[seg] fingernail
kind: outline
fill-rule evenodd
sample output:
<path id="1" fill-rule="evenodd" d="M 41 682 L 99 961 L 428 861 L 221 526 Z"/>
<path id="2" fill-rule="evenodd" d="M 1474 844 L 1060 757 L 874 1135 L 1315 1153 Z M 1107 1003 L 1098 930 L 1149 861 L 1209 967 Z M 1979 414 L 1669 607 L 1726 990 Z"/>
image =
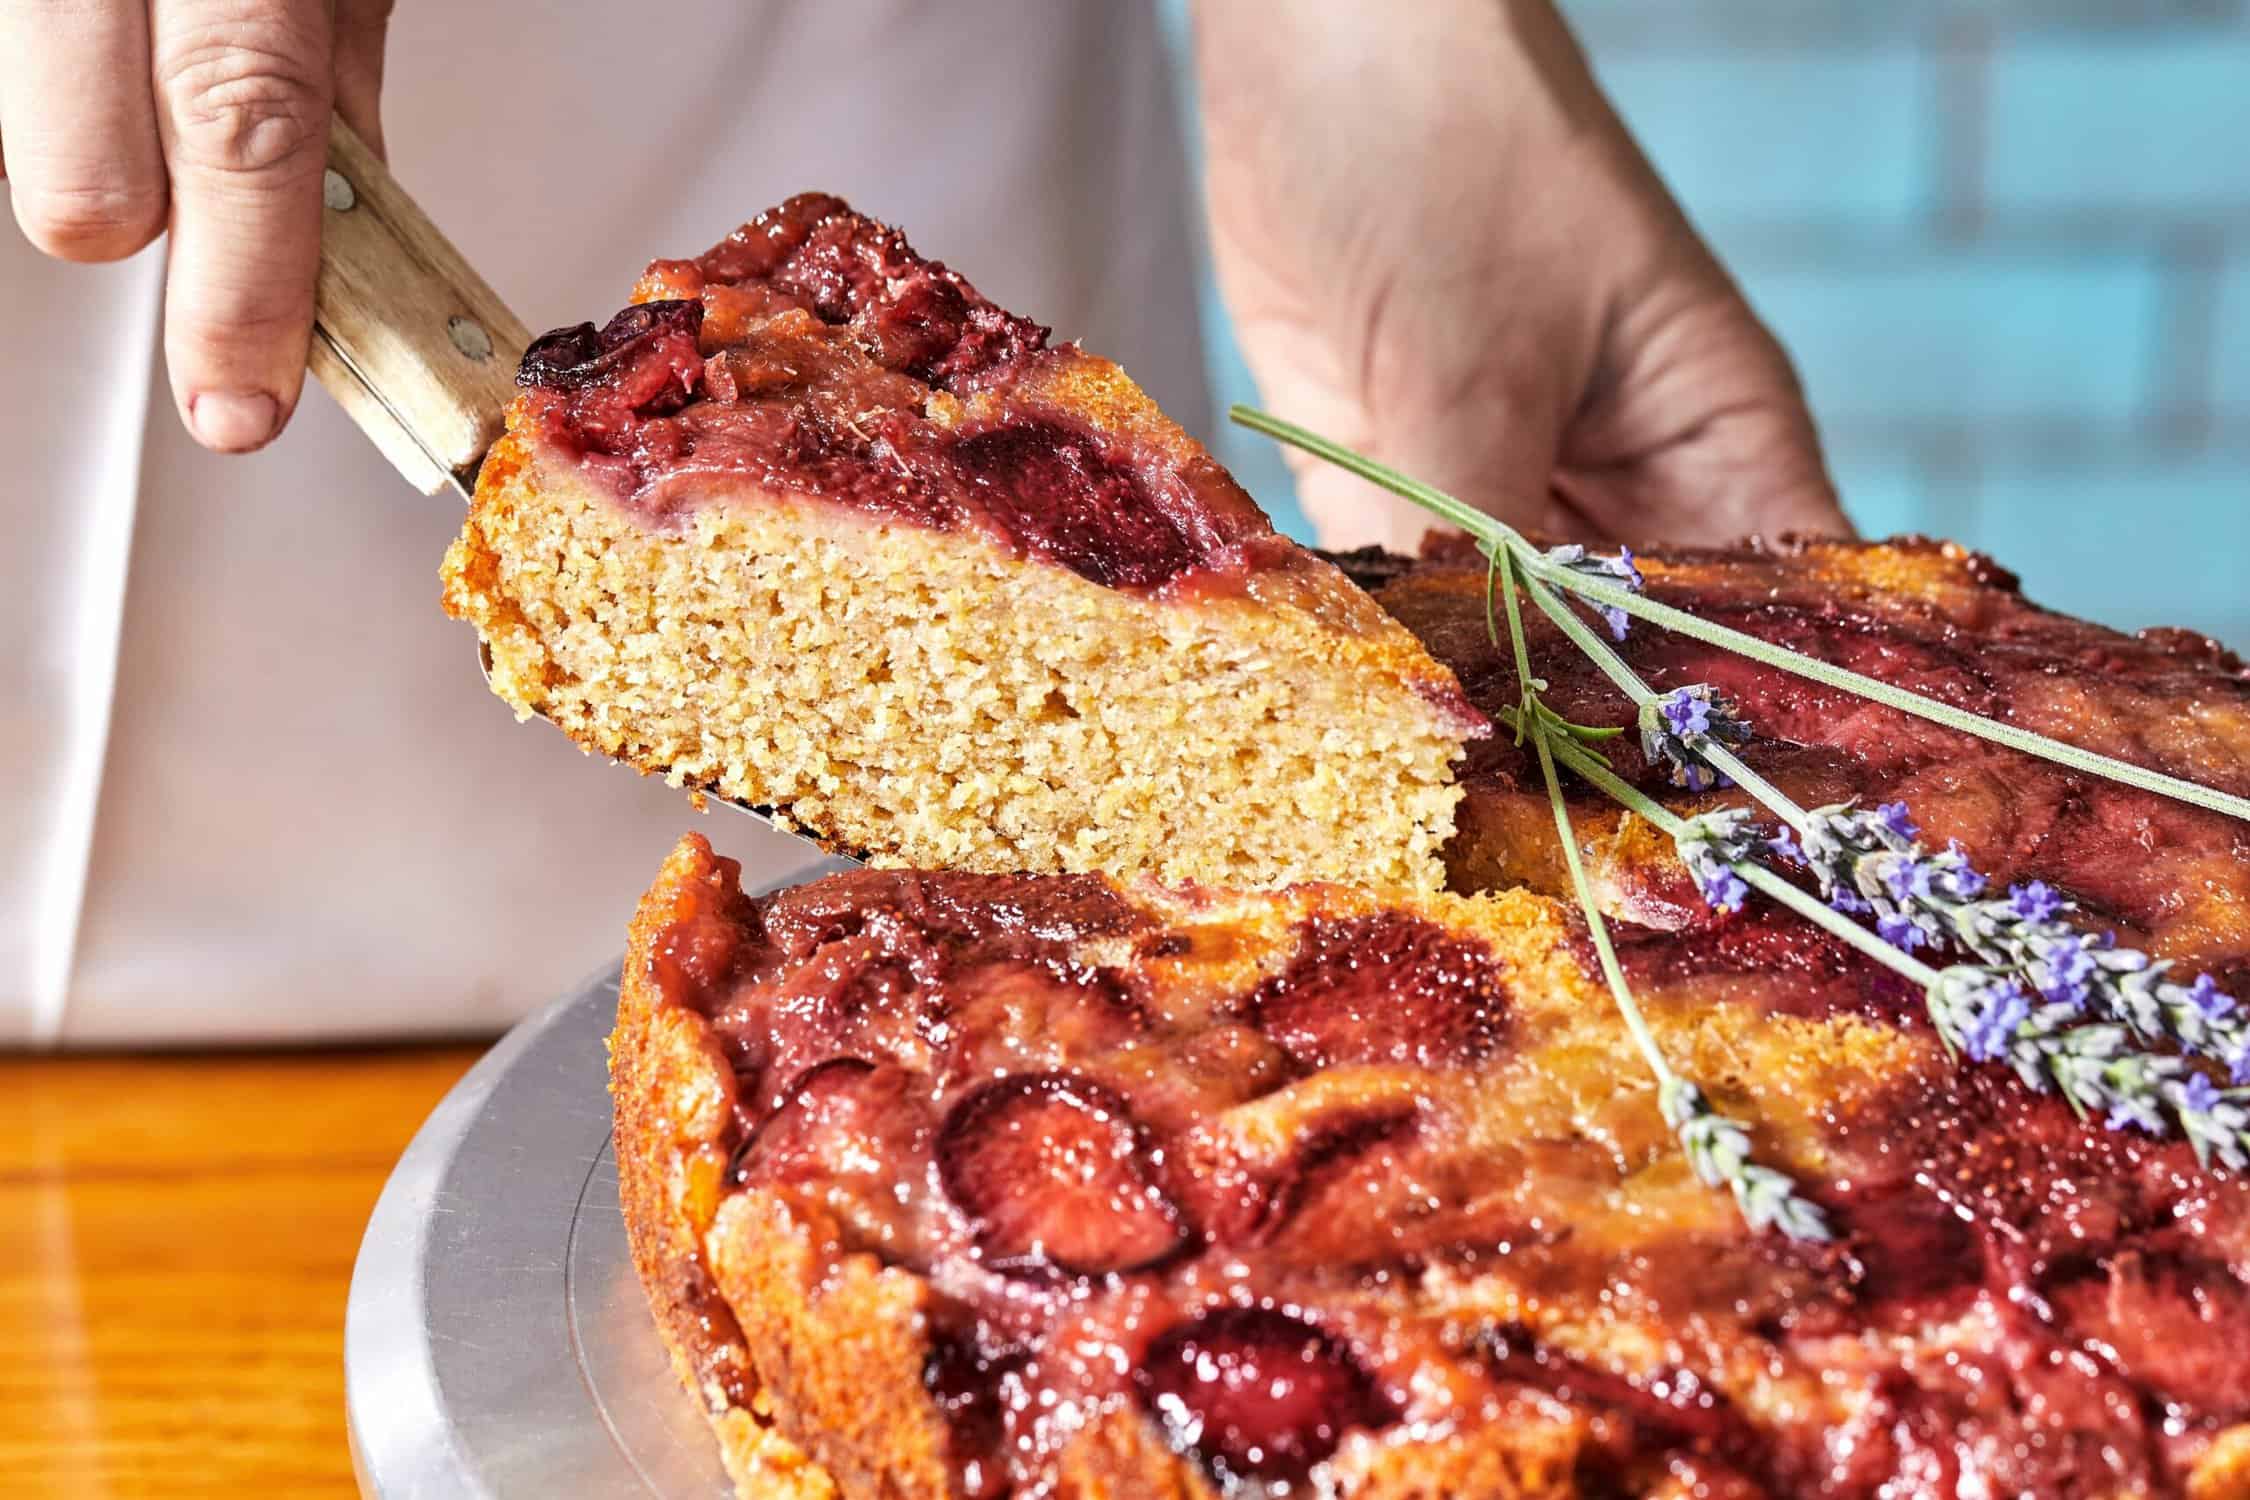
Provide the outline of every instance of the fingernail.
<path id="1" fill-rule="evenodd" d="M 261 446 L 275 434 L 280 410 L 274 397 L 263 393 L 205 392 L 192 397 L 188 410 L 189 428 L 204 446 L 222 452 L 244 452 Z"/>

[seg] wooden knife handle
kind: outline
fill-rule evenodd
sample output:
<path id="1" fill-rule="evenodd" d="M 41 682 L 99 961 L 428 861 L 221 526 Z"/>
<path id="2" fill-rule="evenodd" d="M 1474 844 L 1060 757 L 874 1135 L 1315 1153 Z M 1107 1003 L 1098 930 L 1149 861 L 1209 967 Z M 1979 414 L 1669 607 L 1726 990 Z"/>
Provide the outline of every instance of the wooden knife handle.
<path id="1" fill-rule="evenodd" d="M 340 117 L 331 126 L 310 371 L 409 481 L 426 494 L 449 486 L 467 493 L 486 452 L 498 435 L 529 332 Z"/>

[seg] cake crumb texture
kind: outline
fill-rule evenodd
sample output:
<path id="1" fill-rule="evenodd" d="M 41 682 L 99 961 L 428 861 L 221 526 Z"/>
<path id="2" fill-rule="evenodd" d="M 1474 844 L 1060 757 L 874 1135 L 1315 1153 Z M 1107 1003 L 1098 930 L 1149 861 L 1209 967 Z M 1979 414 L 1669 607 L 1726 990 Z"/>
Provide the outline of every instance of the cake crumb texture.
<path id="1" fill-rule="evenodd" d="M 445 604 L 484 636 L 493 687 L 520 715 L 547 717 L 587 749 L 774 813 L 832 845 L 886 863 L 992 871 L 1118 871 L 1256 887 L 1320 877 L 1434 888 L 1459 795 L 1450 771 L 1464 731 L 1423 689 L 1441 675 L 1403 631 L 1317 559 L 1239 593 L 1180 600 L 1113 590 L 970 537 L 887 523 L 737 480 L 721 500 L 692 507 L 671 529 L 649 527 L 560 456 L 513 435 L 489 458 L 475 508 L 445 563 Z"/>

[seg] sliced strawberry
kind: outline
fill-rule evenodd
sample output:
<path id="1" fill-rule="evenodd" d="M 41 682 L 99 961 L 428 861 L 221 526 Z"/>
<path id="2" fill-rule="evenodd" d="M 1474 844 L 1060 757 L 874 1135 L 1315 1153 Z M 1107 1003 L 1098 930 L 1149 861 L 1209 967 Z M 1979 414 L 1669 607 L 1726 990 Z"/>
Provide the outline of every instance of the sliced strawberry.
<path id="1" fill-rule="evenodd" d="M 903 1075 L 854 1057 L 832 1058 L 804 1071 L 789 1089 L 784 1101 L 745 1142 L 737 1156 L 736 1181 L 785 1181 L 800 1174 L 831 1172 L 840 1162 L 867 1157 L 867 1143 L 881 1139 L 894 1119 Z"/>
<path id="2" fill-rule="evenodd" d="M 1149 1180 L 1140 1157 L 1142 1133 L 1125 1101 L 1111 1090 L 1071 1074 L 1049 1073 L 1007 1076 L 982 1086 L 955 1104 L 940 1132 L 937 1159 L 942 1184 L 955 1203 L 976 1222 L 978 1243 L 986 1255 L 1004 1266 L 1047 1264 L 1078 1274 L 1095 1275 L 1144 1268 L 1175 1252 L 1188 1236 L 1176 1206 Z"/>
<path id="3" fill-rule="evenodd" d="M 1311 1324 L 1274 1309 L 1224 1307 L 1207 1311 L 1157 1337 L 1134 1376 L 1144 1405 L 1162 1426 L 1175 1449 L 1194 1454 L 1223 1484 L 1296 1483 L 1333 1452 L 1348 1429 L 1386 1426 L 1397 1414 L 1364 1368 L 1340 1342 Z"/>
<path id="4" fill-rule="evenodd" d="M 1505 1029 L 1508 1001 L 1499 963 L 1483 945 L 1457 938 L 1431 922 L 1393 912 L 1346 919 L 1316 918 L 1304 925 L 1300 950 L 1287 968 L 1260 986 L 1248 1000 L 1251 1017 L 1266 1035 L 1306 1066 L 1321 1068 L 1343 1063 L 1404 1064 L 1433 1067 L 1477 1061 L 1495 1048 Z"/>

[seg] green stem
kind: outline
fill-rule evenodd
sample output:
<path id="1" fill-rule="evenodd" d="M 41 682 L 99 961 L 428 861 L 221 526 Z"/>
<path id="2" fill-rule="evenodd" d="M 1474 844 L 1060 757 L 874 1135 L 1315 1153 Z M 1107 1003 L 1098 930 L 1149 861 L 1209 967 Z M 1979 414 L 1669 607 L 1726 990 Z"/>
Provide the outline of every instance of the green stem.
<path id="1" fill-rule="evenodd" d="M 1695 748 L 1714 768 L 1726 774 L 1755 800 L 1784 820 L 1801 836 L 1807 832 L 1810 822 L 1810 813 L 1754 771 L 1726 746 L 1708 741 Z"/>
<path id="2" fill-rule="evenodd" d="M 1532 739 L 1547 787 L 1568 870 L 1608 987 L 1625 1024 L 1661 1087 L 1674 1077 L 1623 976 L 1605 921 L 1595 901 L 1580 857 L 1547 735 L 1534 732 Z"/>
<path id="3" fill-rule="evenodd" d="M 1724 648 L 1771 667 L 1839 689 L 1954 730 L 2077 770 L 2250 822 L 2250 799 L 2152 770 L 1965 711 L 1926 696 L 1782 647 L 1632 592 L 1607 581 L 1551 565 L 1516 530 L 1453 497 L 1269 413 L 1238 404 L 1229 409 L 1232 421 L 1312 453 L 1410 500 L 1487 543 L 1518 554 L 1528 577 L 1615 608 L 1665 629 Z"/>
<path id="4" fill-rule="evenodd" d="M 1893 970 L 1925 992 L 1938 980 L 1937 971 L 1796 886 L 1771 869 L 1751 861 L 1741 861 L 1732 866 L 1745 882 L 1785 905 L 1878 962 Z"/>
<path id="5" fill-rule="evenodd" d="M 1658 695 L 1621 656 L 1545 583 L 1533 578 L 1526 589 L 1534 602 L 1593 663 L 1638 707 Z"/>
<path id="6" fill-rule="evenodd" d="M 1535 682 L 1530 669 L 1527 647 L 1514 580 L 1514 565 L 1510 554 L 1504 548 L 1493 552 L 1494 582 L 1503 601 L 1509 627 L 1509 635 L 1518 676 L 1520 702 L 1523 706 L 1519 713 L 1519 737 L 1526 733 L 1540 739 Z"/>
<path id="7" fill-rule="evenodd" d="M 1567 867 L 1608 987 L 1624 1022 L 1662 1088 L 1674 1077 L 1626 982 L 1606 926 L 1586 876 L 1550 746 L 1550 737 L 1527 711 L 1519 721 L 1530 726 L 1530 737 L 1542 770 Z M 1530 684 L 1532 680 L 1509 553 L 1500 551 L 1499 580 L 1507 613 L 1518 673 L 1527 706 L 1535 703 Z M 1573 745 L 1573 752 L 1591 761 L 1592 757 Z"/>
<path id="8" fill-rule="evenodd" d="M 1588 781 L 1610 798 L 1655 826 L 1662 832 L 1676 840 L 1687 831 L 1687 820 L 1623 780 L 1613 772 L 1582 755 L 1574 745 L 1558 746 L 1558 756 L 1562 763 Z"/>

